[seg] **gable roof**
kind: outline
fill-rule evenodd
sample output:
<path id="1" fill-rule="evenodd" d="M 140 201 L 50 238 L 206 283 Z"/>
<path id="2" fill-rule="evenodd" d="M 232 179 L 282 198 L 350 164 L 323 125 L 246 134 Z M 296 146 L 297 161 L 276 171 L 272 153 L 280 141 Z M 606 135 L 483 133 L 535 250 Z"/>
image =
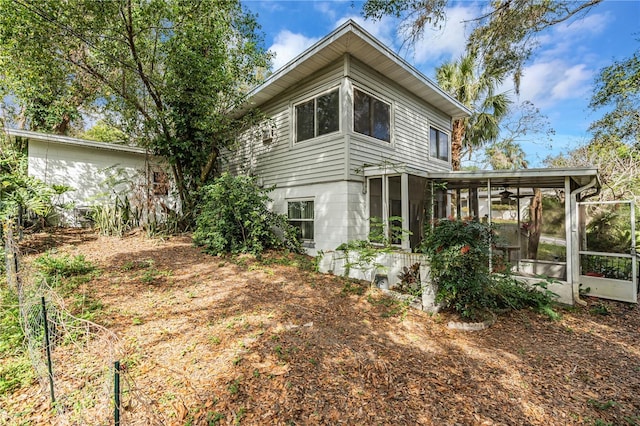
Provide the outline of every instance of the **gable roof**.
<path id="1" fill-rule="evenodd" d="M 271 75 L 264 83 L 253 90 L 248 95 L 249 101 L 236 112 L 240 115 L 252 108 L 257 107 L 276 96 L 299 81 L 337 60 L 347 53 L 394 81 L 425 101 L 454 118 L 468 117 L 471 111 L 438 86 L 414 67 L 367 32 L 352 20 L 348 20 L 332 32 Z"/>
<path id="2" fill-rule="evenodd" d="M 18 137 L 22 137 L 27 139 L 73 146 L 123 152 L 141 154 L 145 154 L 147 153 L 146 149 L 141 147 L 110 143 L 93 141 L 89 140 L 57 135 L 24 130 L 5 128 L 4 131 L 8 136 Z"/>

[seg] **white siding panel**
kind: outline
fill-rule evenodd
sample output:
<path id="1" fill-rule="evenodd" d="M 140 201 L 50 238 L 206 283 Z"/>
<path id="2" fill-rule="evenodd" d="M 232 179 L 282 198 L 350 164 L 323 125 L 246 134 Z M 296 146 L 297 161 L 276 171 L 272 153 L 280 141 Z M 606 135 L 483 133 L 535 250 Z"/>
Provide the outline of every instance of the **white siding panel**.
<path id="1" fill-rule="evenodd" d="M 148 184 L 151 180 L 150 171 L 167 170 L 160 160 L 153 157 L 146 159 L 144 154 L 113 151 L 88 147 L 68 145 L 37 140 L 30 140 L 28 147 L 28 174 L 41 180 L 50 185 L 66 185 L 73 189 L 63 194 L 58 201 L 62 203 L 72 203 L 77 207 L 89 206 L 113 198 L 117 195 L 126 195 L 133 206 L 139 207 L 148 212 L 155 208 L 150 203 L 162 202 L 169 206 L 175 206 L 175 200 L 170 196 L 162 196 L 154 197 Z M 64 216 L 63 220 L 71 218 Z"/>
<path id="2" fill-rule="evenodd" d="M 352 219 L 357 215 L 356 211 L 363 211 L 367 207 L 358 201 L 358 196 L 355 200 L 352 195 L 353 191 L 361 192 L 362 184 L 343 181 L 340 182 L 329 183 L 283 188 L 276 188 L 270 195 L 273 201 L 272 208 L 276 213 L 287 214 L 287 201 L 302 199 L 314 199 L 314 231 L 315 235 L 314 242 L 316 246 L 312 249 L 308 249 L 309 254 L 316 255 L 318 251 L 335 250 L 339 245 L 352 239 L 355 234 L 353 230 L 357 227 L 362 227 L 362 223 L 356 223 Z"/>
<path id="3" fill-rule="evenodd" d="M 351 138 L 350 153 L 350 167 L 352 178 L 356 178 L 355 170 L 360 168 L 364 165 L 378 165 L 386 163 L 397 164 L 402 164 L 424 171 L 442 171 L 451 169 L 448 163 L 429 158 L 429 127 L 434 126 L 447 132 L 451 127 L 450 118 L 430 105 L 420 100 L 394 82 L 389 80 L 379 73 L 354 60 L 350 69 L 350 77 L 355 87 L 360 87 L 385 100 L 391 100 L 393 104 L 392 143 L 386 145 L 371 138 L 356 134 Z"/>
<path id="4" fill-rule="evenodd" d="M 228 162 L 223 168 L 234 173 L 246 173 L 259 175 L 267 186 L 275 185 L 281 187 L 332 181 L 344 179 L 345 171 L 345 128 L 340 131 L 298 143 L 293 143 L 293 133 L 292 110 L 293 104 L 340 85 L 342 81 L 343 67 L 341 61 L 331 65 L 320 73 L 305 81 L 298 83 L 280 96 L 259 108 L 271 119 L 266 125 L 275 125 L 275 139 L 269 144 L 263 143 L 259 134 L 259 129 L 255 128 L 243 134 L 239 141 L 237 150 L 233 152 L 225 152 L 224 156 Z"/>

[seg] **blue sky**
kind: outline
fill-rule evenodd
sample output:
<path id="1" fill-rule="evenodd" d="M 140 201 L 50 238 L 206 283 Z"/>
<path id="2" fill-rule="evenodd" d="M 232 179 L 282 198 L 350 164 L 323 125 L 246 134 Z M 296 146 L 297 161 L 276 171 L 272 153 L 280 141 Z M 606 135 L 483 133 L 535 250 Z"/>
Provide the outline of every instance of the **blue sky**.
<path id="1" fill-rule="evenodd" d="M 606 0 L 594 8 L 582 19 L 560 24 L 539 36 L 540 45 L 525 68 L 519 98 L 513 94 L 514 102 L 530 101 L 546 115 L 556 133 L 551 141 L 521 141 L 531 167 L 541 167 L 545 157 L 565 152 L 589 140 L 588 125 L 602 115 L 602 111 L 593 112 L 588 107 L 595 78 L 599 70 L 617 60 L 628 58 L 640 45 L 640 0 Z M 274 70 L 283 65 L 348 19 L 354 20 L 434 81 L 434 71 L 437 66 L 462 54 L 469 31 L 463 22 L 479 15 L 486 3 L 481 1 L 462 1 L 454 3 L 447 13 L 447 22 L 440 31 L 428 30 L 423 40 L 411 51 L 403 47 L 403 38 L 397 33 L 397 20 L 386 18 L 379 22 L 365 21 L 361 15 L 362 1 L 313 1 L 309 0 L 271 1 L 248 0 L 243 3 L 256 14 L 265 34 L 265 44 L 275 55 Z M 512 90 L 509 83 L 503 89 Z"/>

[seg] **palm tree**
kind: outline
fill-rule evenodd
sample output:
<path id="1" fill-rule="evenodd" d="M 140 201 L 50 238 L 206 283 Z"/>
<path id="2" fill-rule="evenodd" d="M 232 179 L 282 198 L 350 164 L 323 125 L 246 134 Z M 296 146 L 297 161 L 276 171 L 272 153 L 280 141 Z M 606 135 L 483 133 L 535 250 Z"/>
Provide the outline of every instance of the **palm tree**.
<path id="1" fill-rule="evenodd" d="M 451 158 L 453 170 L 460 170 L 462 153 L 470 153 L 486 143 L 497 140 L 500 130 L 499 123 L 509 110 L 510 101 L 506 93 L 495 93 L 502 80 L 499 76 L 488 75 L 484 72 L 480 72 L 477 57 L 472 54 L 468 53 L 455 61 L 446 63 L 437 68 L 436 77 L 438 84 L 460 102 L 472 110 L 472 115 L 467 118 L 453 120 L 453 125 L 451 143 Z"/>

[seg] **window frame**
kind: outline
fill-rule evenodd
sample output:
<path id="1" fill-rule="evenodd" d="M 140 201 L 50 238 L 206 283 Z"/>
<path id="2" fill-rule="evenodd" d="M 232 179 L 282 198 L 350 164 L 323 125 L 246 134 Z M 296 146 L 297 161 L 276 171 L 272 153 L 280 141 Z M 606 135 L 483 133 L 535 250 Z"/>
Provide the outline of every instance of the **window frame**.
<path id="1" fill-rule="evenodd" d="M 443 130 L 435 126 L 431 125 L 429 127 L 429 155 L 430 159 L 434 159 L 440 161 L 450 163 L 451 159 L 451 133 Z M 448 140 L 447 145 L 447 158 L 442 158 L 439 148 L 440 148 L 440 140 L 439 135 L 441 134 L 446 135 Z M 435 141 L 432 137 L 432 131 L 436 131 L 436 136 Z M 435 149 L 436 155 L 433 155 L 433 149 L 435 145 Z"/>
<path id="2" fill-rule="evenodd" d="M 372 208 L 371 204 L 372 185 L 372 181 L 376 179 L 381 179 L 381 183 L 380 204 L 382 217 L 374 216 L 380 220 L 381 230 L 381 237 L 388 241 L 392 247 L 402 247 L 404 236 L 399 239 L 392 239 L 391 228 L 394 224 L 389 218 L 396 216 L 402 217 L 403 215 L 402 179 L 402 173 L 375 175 L 367 177 L 367 212 L 369 229 L 367 234 L 370 238 L 372 234 Z M 397 209 L 397 206 L 392 207 L 390 185 L 389 179 L 400 178 L 400 198 L 393 200 L 400 202 L 400 215 L 391 215 L 393 208 Z M 381 246 L 381 242 L 372 243 L 377 246 Z"/>
<path id="3" fill-rule="evenodd" d="M 315 243 L 315 199 L 311 197 L 312 198 L 303 198 L 287 199 L 287 220 L 290 225 L 295 226 L 292 222 L 312 222 L 312 238 L 305 239 L 301 238 L 300 240 L 303 246 L 312 247 Z M 313 203 L 312 212 L 314 217 L 310 218 L 292 218 L 289 216 L 290 208 L 290 204 L 295 203 L 301 203 L 303 202 L 309 202 Z M 305 210 L 300 209 L 301 212 Z"/>
<path id="4" fill-rule="evenodd" d="M 381 143 L 392 144 L 393 142 L 393 103 L 378 94 L 374 94 L 369 90 L 364 89 L 358 86 L 353 86 L 352 106 L 352 120 L 351 120 L 353 132 L 355 134 L 370 138 Z M 385 104 L 388 108 L 388 118 L 389 140 L 379 138 L 373 135 L 373 131 L 375 126 L 372 118 L 369 119 L 369 130 L 371 134 L 362 133 L 356 130 L 356 106 L 355 108 L 356 91 L 357 91 L 367 96 L 371 99 Z M 372 105 L 369 101 L 369 113 L 372 114 Z"/>
<path id="5" fill-rule="evenodd" d="M 157 169 L 151 170 L 152 191 L 154 196 L 168 196 L 170 183 L 168 174 L 165 170 Z"/>
<path id="6" fill-rule="evenodd" d="M 342 107 L 340 99 L 341 99 L 341 90 L 340 86 L 334 86 L 330 88 L 313 94 L 313 95 L 300 100 L 292 104 L 292 132 L 293 136 L 292 140 L 293 144 L 303 143 L 322 137 L 342 132 L 342 124 L 341 113 Z M 321 134 L 318 134 L 318 115 L 317 100 L 321 97 L 329 94 L 333 92 L 337 92 L 338 104 L 337 116 L 336 119 L 338 126 L 336 130 Z M 297 107 L 308 103 L 313 101 L 313 121 L 314 135 L 308 138 L 301 140 L 298 139 L 298 120 Z"/>

